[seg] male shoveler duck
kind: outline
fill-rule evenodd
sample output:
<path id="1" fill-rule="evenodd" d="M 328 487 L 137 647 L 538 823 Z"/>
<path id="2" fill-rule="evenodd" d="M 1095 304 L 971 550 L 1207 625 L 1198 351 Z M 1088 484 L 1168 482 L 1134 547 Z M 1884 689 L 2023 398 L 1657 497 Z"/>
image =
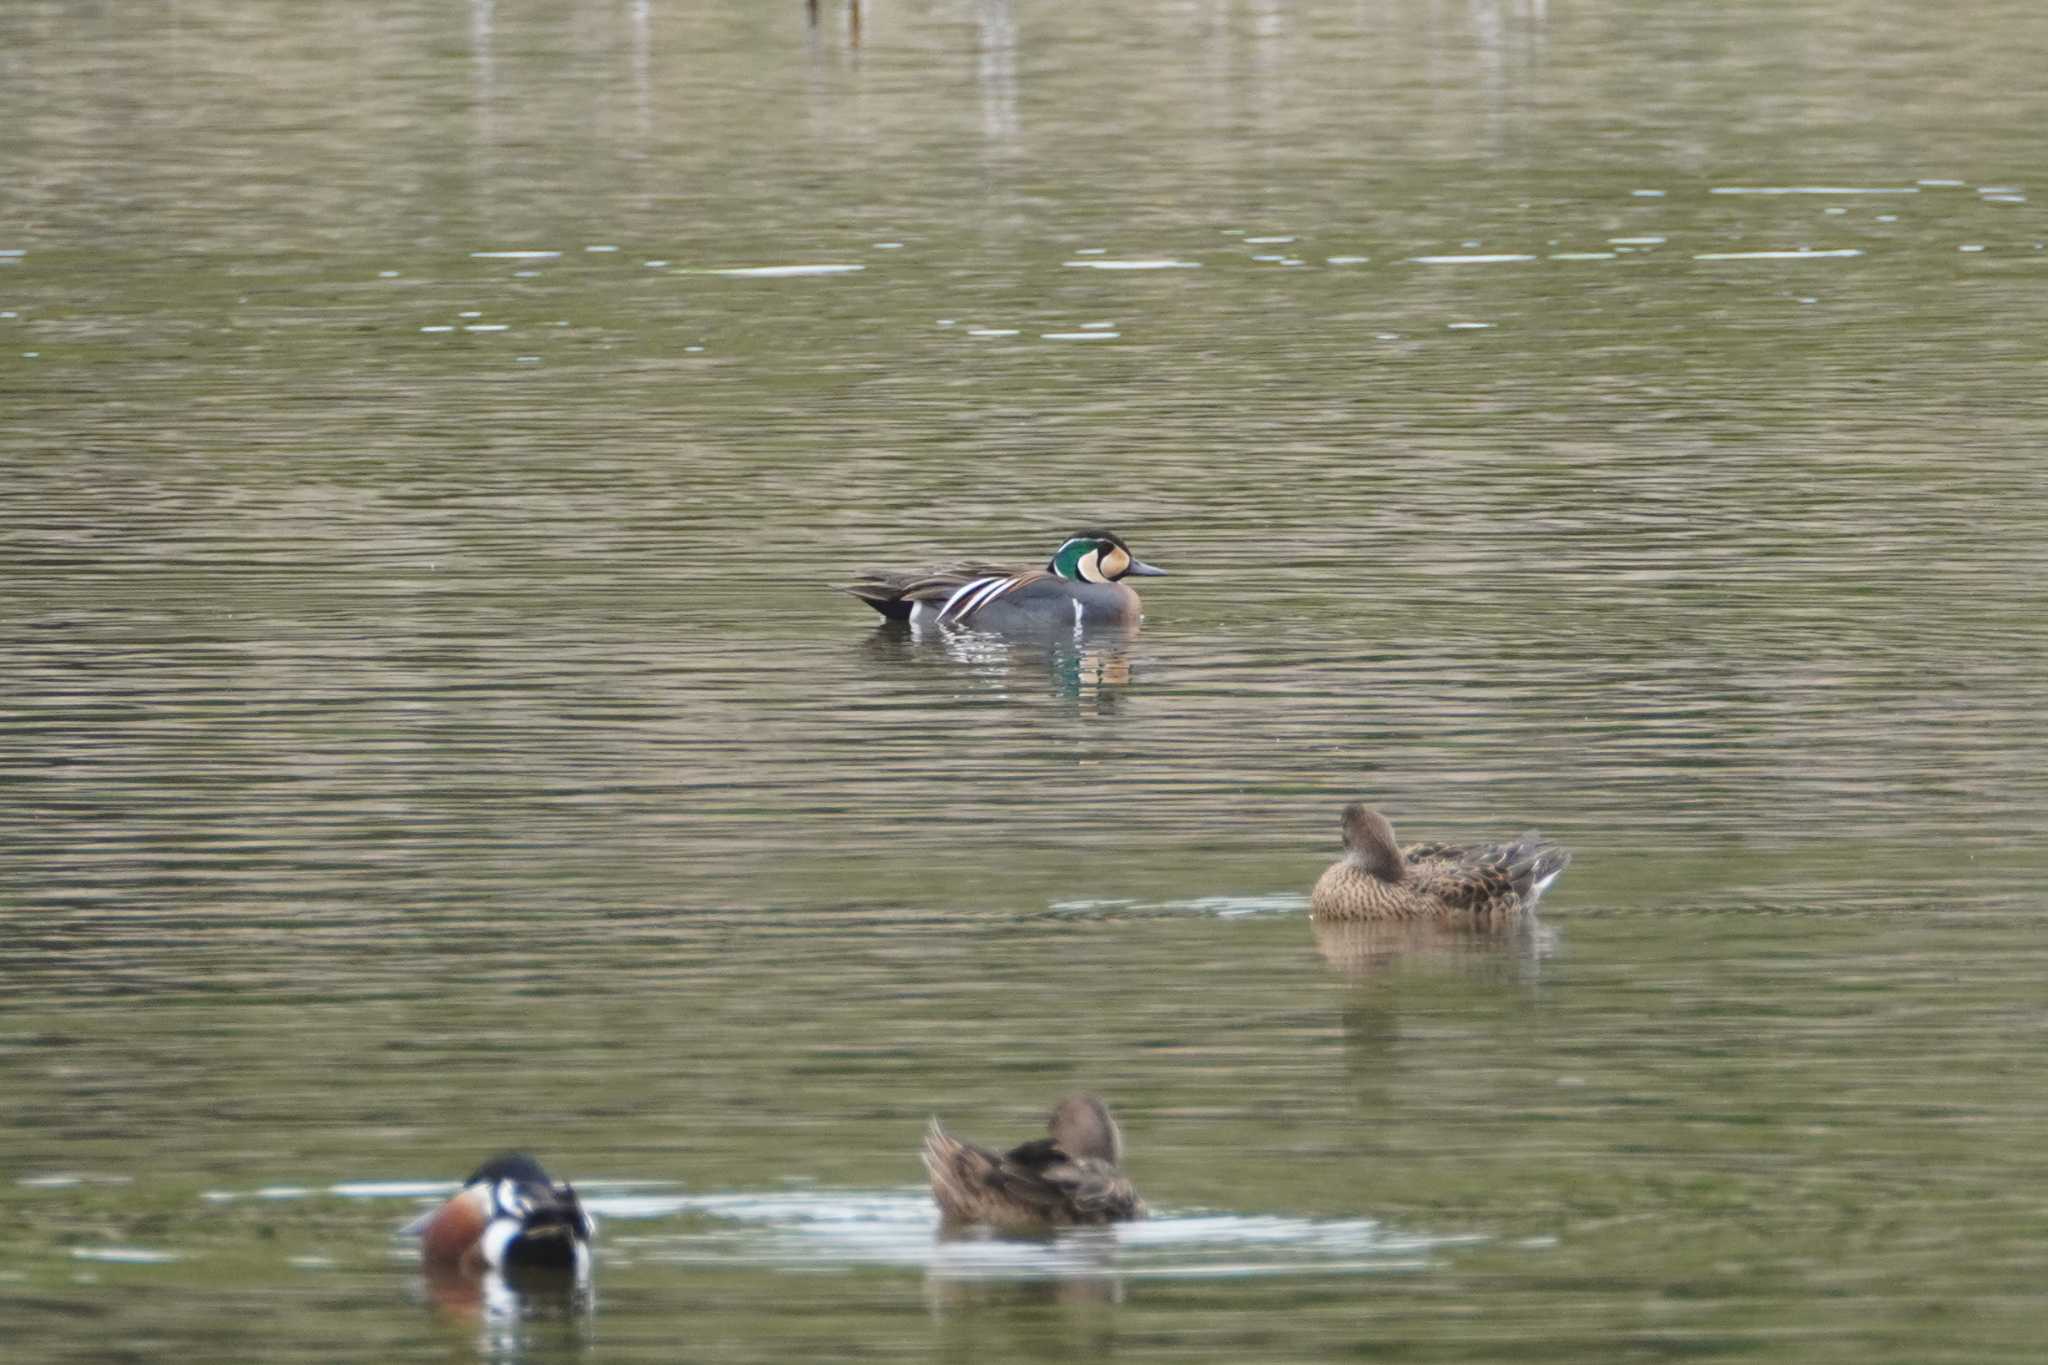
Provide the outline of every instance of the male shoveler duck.
<path id="1" fill-rule="evenodd" d="M 503 1152 L 484 1162 L 469 1176 L 460 1192 L 404 1229 L 421 1239 L 423 1257 L 430 1263 L 473 1270 L 514 1268 L 583 1271 L 589 1264 L 589 1244 L 595 1234 L 595 1222 L 583 1208 L 571 1184 L 553 1181 L 531 1155 Z"/>
<path id="2" fill-rule="evenodd" d="M 1344 808 L 1342 819 L 1346 855 L 1323 873 L 1311 895 L 1311 915 L 1318 920 L 1393 920 L 1490 921 L 1533 909 L 1539 897 L 1570 861 L 1570 851 L 1531 832 L 1516 840 L 1481 847 L 1430 843 L 1400 849 L 1387 818 L 1355 801 Z"/>
<path id="3" fill-rule="evenodd" d="M 1048 1121 L 1048 1135 L 999 1154 L 952 1138 L 933 1120 L 923 1144 L 923 1158 L 936 1202 L 947 1224 L 986 1224 L 1003 1230 L 1026 1231 L 1127 1221 L 1143 1217 L 1146 1209 L 1120 1168 L 1123 1138 L 1105 1104 L 1093 1094 L 1078 1093 L 1061 1100 Z"/>
<path id="4" fill-rule="evenodd" d="M 950 626 L 997 632 L 1135 625 L 1143 611 L 1140 596 L 1121 580 L 1133 576 L 1164 576 L 1166 571 L 1138 560 L 1118 535 L 1101 529 L 1075 532 L 1055 550 L 1045 569 L 1020 571 L 979 563 L 905 573 L 866 572 L 844 589 L 890 619 L 921 625 Z"/>

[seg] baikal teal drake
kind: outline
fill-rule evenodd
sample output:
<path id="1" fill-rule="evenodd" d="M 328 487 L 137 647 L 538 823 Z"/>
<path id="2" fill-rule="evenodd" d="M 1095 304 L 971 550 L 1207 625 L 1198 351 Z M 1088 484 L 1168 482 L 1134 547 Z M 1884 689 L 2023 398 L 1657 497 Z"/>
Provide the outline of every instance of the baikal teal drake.
<path id="1" fill-rule="evenodd" d="M 1074 533 L 1057 548 L 1043 570 L 1016 570 L 976 562 L 907 573 L 865 572 L 845 588 L 887 618 L 922 626 L 955 627 L 1001 633 L 1134 626 L 1142 615 L 1142 599 L 1123 579 L 1165 575 L 1166 571 L 1138 560 L 1121 537 L 1107 530 L 1085 530 Z"/>
<path id="2" fill-rule="evenodd" d="M 508 1152 L 494 1156 L 478 1167 L 455 1195 L 405 1228 L 405 1234 L 420 1238 L 423 1258 L 430 1264 L 457 1266 L 466 1271 L 537 1269 L 583 1272 L 588 1269 L 595 1224 L 568 1183 L 553 1181 L 533 1157 L 524 1153 Z"/>
<path id="3" fill-rule="evenodd" d="M 1384 816 L 1355 801 L 1344 808 L 1342 822 L 1346 854 L 1323 873 L 1311 895 L 1311 916 L 1320 922 L 1430 920 L 1446 923 L 1496 923 L 1531 909 L 1570 861 L 1570 851 L 1531 832 L 1518 839 L 1491 845 L 1417 844 L 1402 850 L 1396 843 L 1393 827 Z"/>
<path id="4" fill-rule="evenodd" d="M 1122 1136 L 1105 1103 L 1092 1094 L 1078 1093 L 1063 1098 L 1049 1119 L 1047 1137 L 1029 1141 L 1001 1154 L 952 1138 L 933 1120 L 924 1142 L 923 1155 L 934 1197 L 947 1226 L 983 1225 L 1010 1232 L 1040 1232 L 1058 1227 L 1097 1225 L 1142 1218 L 1146 1208 L 1121 1170 Z"/>

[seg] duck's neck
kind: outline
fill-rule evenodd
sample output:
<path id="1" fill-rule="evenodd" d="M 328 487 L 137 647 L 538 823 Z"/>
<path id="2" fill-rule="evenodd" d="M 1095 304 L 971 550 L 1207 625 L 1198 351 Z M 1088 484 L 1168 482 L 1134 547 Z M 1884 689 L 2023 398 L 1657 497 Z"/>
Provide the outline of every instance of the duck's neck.
<path id="1" fill-rule="evenodd" d="M 1349 861 L 1362 871 L 1382 882 L 1395 883 L 1402 881 L 1405 876 L 1405 866 L 1397 850 L 1387 847 L 1353 848 L 1349 854 Z"/>

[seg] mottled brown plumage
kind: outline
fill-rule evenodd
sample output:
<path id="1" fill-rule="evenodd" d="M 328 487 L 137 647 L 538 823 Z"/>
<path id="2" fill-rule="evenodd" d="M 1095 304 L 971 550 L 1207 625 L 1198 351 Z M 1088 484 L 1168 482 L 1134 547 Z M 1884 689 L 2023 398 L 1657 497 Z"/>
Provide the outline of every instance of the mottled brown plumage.
<path id="1" fill-rule="evenodd" d="M 1424 919 L 1481 922 L 1512 916 L 1534 907 L 1542 892 L 1570 861 L 1569 851 L 1532 833 L 1502 844 L 1473 847 L 1430 842 L 1399 849 L 1390 823 L 1378 813 L 1354 801 L 1342 812 L 1346 855 L 1323 873 L 1311 896 L 1311 914 L 1319 920 L 1387 920 Z"/>
<path id="2" fill-rule="evenodd" d="M 923 1158 L 936 1202 L 948 1224 L 984 1224 L 1006 1231 L 1031 1231 L 1132 1220 L 1144 1216 L 1144 1206 L 1119 1168 L 1122 1154 L 1121 1133 L 1103 1102 L 1092 1094 L 1074 1094 L 1063 1099 L 1048 1121 L 1049 1137 L 1033 1140 L 1000 1155 L 946 1135 L 935 1118 L 924 1140 Z"/>

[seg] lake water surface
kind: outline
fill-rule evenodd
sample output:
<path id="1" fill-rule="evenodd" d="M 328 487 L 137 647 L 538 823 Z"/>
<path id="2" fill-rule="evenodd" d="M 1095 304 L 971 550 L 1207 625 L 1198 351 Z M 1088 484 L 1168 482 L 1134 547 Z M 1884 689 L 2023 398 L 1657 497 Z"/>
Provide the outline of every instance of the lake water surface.
<path id="1" fill-rule="evenodd" d="M 1760 4 L 942 0 L 705 5 L 639 0 L 119 5 L 26 0 L 0 21 L 0 895 L 0 1331 L 23 1359 L 1663 1360 L 1976 1361 L 2038 1358 L 2048 1204 L 2047 718 L 2048 226 L 2039 198 L 2048 14 L 2034 5 Z M 1501 940 L 1313 933 L 1305 896 L 1360 796 L 1415 838 L 1545 831 L 1576 850 L 1536 929 Z M 1115 1106 L 1152 1221 L 1049 1243 L 939 1240 L 915 1151 L 929 1117 L 989 1143 L 1030 1137 L 1059 1093 L 1085 1085 Z M 1127 641 L 911 640 L 832 588 L 857 570 L 976 558 L 1033 565 L 1084 524 L 1115 526 L 1154 564 L 1143 631 Z M 493 1149 L 527 1146 L 589 1194 L 603 1226 L 590 1284 L 532 1296 L 427 1281 L 392 1231 Z"/>

